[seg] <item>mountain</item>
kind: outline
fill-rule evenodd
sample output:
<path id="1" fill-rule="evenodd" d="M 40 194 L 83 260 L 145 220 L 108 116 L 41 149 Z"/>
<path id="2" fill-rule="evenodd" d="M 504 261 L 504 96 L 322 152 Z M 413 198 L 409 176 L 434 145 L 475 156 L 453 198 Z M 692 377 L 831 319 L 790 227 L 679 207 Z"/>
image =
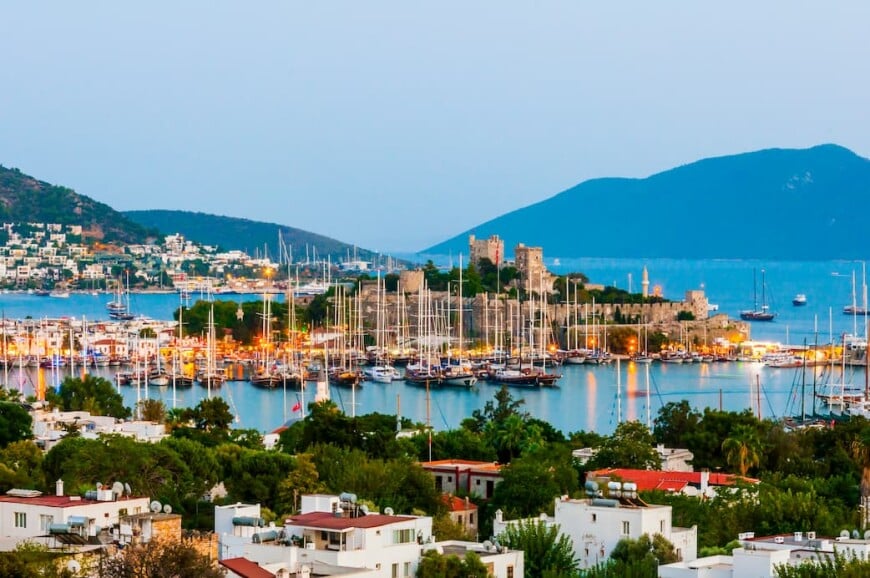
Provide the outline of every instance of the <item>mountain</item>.
<path id="1" fill-rule="evenodd" d="M 692 258 L 757 258 L 787 260 L 862 259 L 869 257 L 866 236 L 868 195 L 870 191 L 870 161 L 841 146 L 828 144 L 805 149 L 771 149 L 701 160 L 641 179 L 607 178 L 588 180 L 543 201 L 502 215 L 421 252 L 428 255 L 468 253 L 468 234 L 481 238 L 497 235 L 504 239 L 506 253 L 512 254 L 516 243 L 543 247 L 545 256 L 565 258 L 589 257 Z"/>
<path id="2" fill-rule="evenodd" d="M 157 232 L 135 223 L 110 207 L 65 187 L 52 185 L 25 174 L 14 168 L 6 168 L 0 164 L 0 222 L 31 222 L 54 223 L 69 225 L 81 225 L 84 231 L 82 236 L 109 243 L 143 243 L 156 236 Z"/>
<path id="3" fill-rule="evenodd" d="M 244 219 L 196 212 L 169 210 L 137 210 L 123 213 L 130 219 L 143 226 L 150 227 L 169 233 L 179 233 L 190 239 L 203 244 L 218 246 L 226 250 L 242 250 L 251 255 L 263 255 L 265 250 L 270 258 L 277 261 L 280 254 L 279 246 L 279 232 L 294 261 L 304 261 L 307 251 L 310 258 L 330 256 L 334 263 L 351 259 L 375 261 L 379 255 L 327 237 L 287 226 Z"/>

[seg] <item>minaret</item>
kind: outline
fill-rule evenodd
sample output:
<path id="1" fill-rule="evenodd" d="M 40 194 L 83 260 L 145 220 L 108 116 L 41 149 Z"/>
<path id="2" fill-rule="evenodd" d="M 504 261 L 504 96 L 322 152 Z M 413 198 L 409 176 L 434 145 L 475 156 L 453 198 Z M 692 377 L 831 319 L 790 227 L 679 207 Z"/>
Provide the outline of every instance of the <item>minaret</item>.
<path id="1" fill-rule="evenodd" d="M 642 275 L 642 297 L 646 299 L 649 295 L 649 284 L 648 271 L 646 266 L 644 265 Z"/>

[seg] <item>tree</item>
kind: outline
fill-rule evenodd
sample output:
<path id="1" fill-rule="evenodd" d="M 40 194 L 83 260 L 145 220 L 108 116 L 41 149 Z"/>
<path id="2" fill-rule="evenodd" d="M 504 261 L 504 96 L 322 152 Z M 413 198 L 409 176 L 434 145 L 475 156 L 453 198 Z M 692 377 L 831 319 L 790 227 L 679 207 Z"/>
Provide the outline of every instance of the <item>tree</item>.
<path id="1" fill-rule="evenodd" d="M 464 558 L 460 559 L 457 555 L 445 555 L 433 549 L 424 552 L 420 560 L 416 574 L 416 578 L 479 578 L 487 576 L 487 568 L 476 552 L 467 552 Z"/>
<path id="2" fill-rule="evenodd" d="M 27 541 L 18 543 L 13 551 L 0 553 L 0 576 L 19 578 L 39 577 L 44 578 L 78 578 L 88 575 L 85 569 L 78 572 L 74 572 L 65 566 L 66 556 L 49 551 L 47 547 Z"/>
<path id="3" fill-rule="evenodd" d="M 659 469 L 661 462 L 655 447 L 655 440 L 647 427 L 639 421 L 625 421 L 618 425 L 613 435 L 605 439 L 598 452 L 589 464 L 591 468 L 611 467 L 641 469 Z"/>
<path id="4" fill-rule="evenodd" d="M 115 389 L 111 382 L 103 378 L 91 375 L 86 375 L 82 378 L 68 377 L 61 383 L 58 392 L 51 389 L 46 390 L 46 400 L 63 411 L 87 411 L 94 415 L 110 416 L 122 419 L 129 418 L 132 412 L 129 408 L 125 407 L 123 397 Z"/>
<path id="5" fill-rule="evenodd" d="M 656 442 L 664 444 L 668 447 L 675 448 L 686 447 L 684 439 L 686 435 L 696 429 L 701 419 L 701 414 L 690 407 L 688 400 L 682 400 L 678 402 L 669 402 L 660 408 L 654 423 L 653 433 Z"/>
<path id="6" fill-rule="evenodd" d="M 525 577 L 530 578 L 542 578 L 545 574 L 550 575 L 556 574 L 563 575 L 574 572 L 576 568 L 572 543 L 569 537 L 560 533 L 558 525 L 549 525 L 539 520 L 522 520 L 515 524 L 509 525 L 504 532 L 496 537 L 499 542 L 511 549 L 524 551 L 524 557 Z"/>
<path id="7" fill-rule="evenodd" d="M 740 424 L 735 427 L 730 436 L 722 442 L 722 449 L 730 466 L 735 467 L 741 476 L 746 476 L 748 471 L 752 467 L 757 466 L 761 458 L 763 446 L 756 429 L 750 426 Z"/>
<path id="8" fill-rule="evenodd" d="M 553 512 L 553 497 L 570 494 L 578 489 L 578 476 L 571 464 L 570 452 L 566 447 L 544 451 L 536 451 L 515 460 L 502 469 L 502 481 L 496 485 L 492 499 L 493 507 L 500 508 L 509 516 L 514 517 L 536 516 L 542 512 Z"/>
<path id="9" fill-rule="evenodd" d="M 863 578 L 870 575 L 870 560 L 855 557 L 849 558 L 839 552 L 835 552 L 831 555 L 822 557 L 818 560 L 808 560 L 796 566 L 785 564 L 776 566 L 774 571 L 777 578 L 828 578 L 832 577 L 843 578 Z"/>
<path id="10" fill-rule="evenodd" d="M 25 488 L 38 489 L 44 487 L 44 475 L 42 469 L 44 457 L 42 450 L 33 442 L 29 440 L 21 440 L 10 444 L 0 451 L 0 492 L 4 492 L 12 488 Z"/>
<path id="11" fill-rule="evenodd" d="M 19 404 L 11 402 L 0 402 L 0 447 L 5 447 L 14 442 L 31 438 L 32 436 L 32 419 L 29 413 Z"/>
<path id="12" fill-rule="evenodd" d="M 651 557 L 655 559 L 658 564 L 667 564 L 679 561 L 674 545 L 658 532 L 652 538 L 647 534 L 641 535 L 638 539 L 624 538 L 617 543 L 610 555 L 611 559 L 628 563 L 639 561 Z"/>
<path id="13" fill-rule="evenodd" d="M 320 493 L 325 490 L 325 486 L 320 480 L 316 467 L 309 454 L 300 454 L 295 457 L 292 470 L 287 475 L 279 484 L 277 495 L 276 512 L 292 514 L 296 512 L 297 499 L 303 495 Z"/>
<path id="14" fill-rule="evenodd" d="M 160 423 L 164 423 L 167 416 L 167 410 L 165 405 L 162 400 L 150 398 L 148 398 L 139 402 L 139 412 L 142 420 Z"/>
<path id="15" fill-rule="evenodd" d="M 103 562 L 103 571 L 106 575 L 118 578 L 161 578 L 173 576 L 195 576 L 203 578 L 217 578 L 225 576 L 223 570 L 210 560 L 209 556 L 200 552 L 190 540 L 183 540 L 179 542 L 152 540 L 145 544 L 127 546 L 117 555 Z"/>

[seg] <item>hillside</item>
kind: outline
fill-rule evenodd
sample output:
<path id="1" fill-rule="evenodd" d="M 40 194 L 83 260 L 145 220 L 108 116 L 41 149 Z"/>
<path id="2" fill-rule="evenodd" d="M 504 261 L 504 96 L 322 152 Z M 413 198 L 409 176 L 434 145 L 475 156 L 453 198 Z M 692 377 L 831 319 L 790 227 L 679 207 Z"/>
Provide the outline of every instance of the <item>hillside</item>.
<path id="1" fill-rule="evenodd" d="M 81 225 L 85 231 L 84 237 L 105 242 L 128 243 L 143 243 L 150 237 L 154 237 L 156 232 L 131 221 L 110 207 L 65 187 L 52 185 L 29 176 L 16 169 L 0 166 L 0 222 L 33 222 L 56 223 L 68 225 Z"/>
<path id="2" fill-rule="evenodd" d="M 286 226 L 243 219 L 195 212 L 168 210 L 138 210 L 123 213 L 130 219 L 146 227 L 152 227 L 168 233 L 181 233 L 187 238 L 203 244 L 218 246 L 227 250 L 242 250 L 251 255 L 263 255 L 265 250 L 270 258 L 277 261 L 279 256 L 279 232 L 294 261 L 306 260 L 306 250 L 311 258 L 331 256 L 333 263 L 355 258 L 362 260 L 374 261 L 378 255 L 370 251 L 355 248 L 351 245 L 323 236 Z"/>
<path id="3" fill-rule="evenodd" d="M 468 252 L 468 234 L 483 238 L 497 233 L 505 242 L 505 252 L 510 256 L 516 243 L 543 247 L 545 257 L 583 257 L 764 258 L 786 260 L 867 259 L 865 202 L 870 192 L 870 161 L 838 145 L 822 145 L 807 149 L 773 149 L 702 160 L 641 179 L 609 178 L 588 180 L 543 201 L 497 217 L 421 252 L 430 256 Z"/>

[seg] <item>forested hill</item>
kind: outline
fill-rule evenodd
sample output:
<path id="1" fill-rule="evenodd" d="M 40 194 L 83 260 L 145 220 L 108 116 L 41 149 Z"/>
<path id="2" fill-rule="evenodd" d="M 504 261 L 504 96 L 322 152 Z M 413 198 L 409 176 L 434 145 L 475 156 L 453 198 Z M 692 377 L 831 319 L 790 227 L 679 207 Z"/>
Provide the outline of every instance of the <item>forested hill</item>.
<path id="1" fill-rule="evenodd" d="M 152 227 L 168 233 L 181 233 L 187 238 L 203 244 L 218 246 L 226 250 L 242 250 L 251 255 L 266 255 L 277 261 L 280 254 L 279 243 L 279 231 L 285 245 L 290 249 L 293 260 L 297 262 L 306 260 L 306 250 L 310 259 L 330 256 L 333 262 L 340 262 L 349 258 L 371 261 L 376 258 L 377 254 L 331 238 L 287 226 L 244 219 L 196 212 L 169 210 L 138 210 L 123 213 L 130 219 L 146 227 Z"/>
<path id="2" fill-rule="evenodd" d="M 505 252 L 510 256 L 517 243 L 542 247 L 547 257 L 732 258 L 758 258 L 788 260 L 867 259 L 866 226 L 867 203 L 870 198 L 870 161 L 838 145 L 822 145 L 807 149 L 772 149 L 702 160 L 641 179 L 611 178 L 588 180 L 543 201 L 500 216 L 420 252 L 431 255 L 468 253 L 468 234 L 483 238 L 498 234 L 505 242 Z"/>
<path id="3" fill-rule="evenodd" d="M 86 237 L 105 242 L 130 243 L 142 243 L 157 236 L 157 232 L 130 220 L 107 205 L 80 194 L 69 188 L 53 185 L 36 179 L 14 168 L 6 168 L 0 164 L 0 222 L 35 222 L 82 226 Z"/>

